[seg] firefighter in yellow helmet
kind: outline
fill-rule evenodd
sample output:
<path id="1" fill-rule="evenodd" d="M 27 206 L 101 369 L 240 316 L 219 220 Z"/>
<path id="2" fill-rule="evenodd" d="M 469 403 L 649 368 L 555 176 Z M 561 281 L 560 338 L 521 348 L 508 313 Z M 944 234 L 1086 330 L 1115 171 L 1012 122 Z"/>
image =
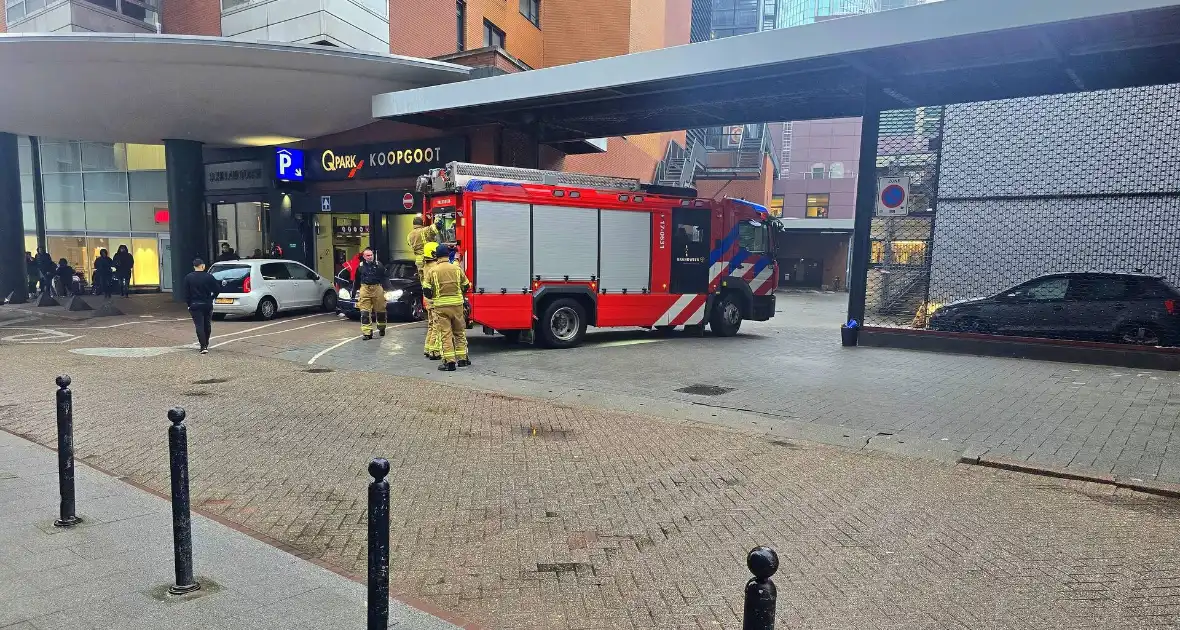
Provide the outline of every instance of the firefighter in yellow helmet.
<path id="1" fill-rule="evenodd" d="M 423 298 L 426 315 L 427 329 L 424 350 L 424 355 L 430 360 L 439 360 L 442 356 L 442 348 L 441 339 L 438 333 L 438 328 L 433 308 L 432 300 L 425 297 Z M 436 263 L 435 257 L 438 244 L 433 242 L 427 242 L 423 249 L 423 257 L 422 274 L 424 278 Z"/>
<path id="2" fill-rule="evenodd" d="M 420 281 L 422 278 L 423 267 L 424 261 L 424 248 L 427 243 L 432 242 L 437 242 L 439 235 L 439 231 L 433 224 L 429 225 L 425 225 L 421 216 L 415 216 L 413 223 L 414 227 L 407 237 L 407 244 L 413 252 Z"/>
<path id="3" fill-rule="evenodd" d="M 448 246 L 440 245 L 435 252 L 436 261 L 428 271 L 423 281 L 423 293 L 431 299 L 438 334 L 441 338 L 442 350 L 442 362 L 439 366 L 439 371 L 455 371 L 456 367 L 470 366 L 465 332 L 466 328 L 466 319 L 464 309 L 464 295 L 470 284 L 463 270 L 457 265 L 448 261 L 451 252 Z"/>

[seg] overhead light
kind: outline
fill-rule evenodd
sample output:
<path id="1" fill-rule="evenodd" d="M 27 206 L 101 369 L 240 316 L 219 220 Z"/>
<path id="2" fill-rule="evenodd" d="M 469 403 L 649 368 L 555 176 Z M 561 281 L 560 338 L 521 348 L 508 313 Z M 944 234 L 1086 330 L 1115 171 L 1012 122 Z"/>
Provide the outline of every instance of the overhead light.
<path id="1" fill-rule="evenodd" d="M 287 144 L 302 142 L 304 139 L 295 137 L 272 135 L 259 135 L 257 136 L 243 136 L 232 139 L 234 143 L 245 146 L 267 146 Z"/>

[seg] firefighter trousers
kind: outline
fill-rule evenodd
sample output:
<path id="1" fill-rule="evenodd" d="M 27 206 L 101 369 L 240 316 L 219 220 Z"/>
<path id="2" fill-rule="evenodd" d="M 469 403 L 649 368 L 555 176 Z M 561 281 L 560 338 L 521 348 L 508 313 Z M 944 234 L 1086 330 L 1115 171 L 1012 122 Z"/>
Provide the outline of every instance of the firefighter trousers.
<path id="1" fill-rule="evenodd" d="M 435 312 L 430 300 L 425 299 L 427 329 L 424 348 L 424 353 L 428 355 L 440 355 L 442 350 L 441 338 L 439 334 L 437 321 Z"/>
<path id="2" fill-rule="evenodd" d="M 438 334 L 441 340 L 443 362 L 454 362 L 468 358 L 464 307 L 460 305 L 452 305 L 450 306 L 433 306 Z"/>
<path id="3" fill-rule="evenodd" d="M 387 323 L 386 302 L 383 288 L 380 284 L 360 285 L 358 292 L 357 305 L 360 314 L 361 330 L 363 335 L 372 336 L 375 323 L 377 331 L 385 331 Z"/>

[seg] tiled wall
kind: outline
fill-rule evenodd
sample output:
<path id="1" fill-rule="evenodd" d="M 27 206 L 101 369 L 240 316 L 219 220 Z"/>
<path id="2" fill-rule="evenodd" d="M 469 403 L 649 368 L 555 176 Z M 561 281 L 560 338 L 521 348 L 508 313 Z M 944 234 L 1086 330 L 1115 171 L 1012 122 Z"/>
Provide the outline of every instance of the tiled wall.
<path id="1" fill-rule="evenodd" d="M 787 123 L 792 125 L 791 162 L 783 166 L 787 176 L 775 182 L 774 193 L 784 196 L 784 217 L 805 217 L 807 194 L 828 194 L 830 198 L 828 219 L 850 219 L 854 217 L 856 181 L 856 171 L 858 167 L 861 124 L 860 118 L 836 119 Z M 821 163 L 824 167 L 824 179 L 812 178 L 812 168 Z M 843 166 L 843 178 L 833 178 L 832 166 L 835 162 Z"/>

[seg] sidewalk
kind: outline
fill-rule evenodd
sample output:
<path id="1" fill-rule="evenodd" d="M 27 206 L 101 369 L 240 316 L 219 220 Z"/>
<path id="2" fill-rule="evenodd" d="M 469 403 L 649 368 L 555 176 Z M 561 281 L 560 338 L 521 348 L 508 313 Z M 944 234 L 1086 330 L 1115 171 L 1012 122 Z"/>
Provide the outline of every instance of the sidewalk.
<path id="1" fill-rule="evenodd" d="M 208 587 L 194 595 L 176 598 L 164 594 L 173 577 L 170 505 L 167 501 L 82 465 L 77 466 L 78 512 L 85 524 L 65 531 L 51 526 L 59 508 L 55 453 L 0 431 L 0 627 L 4 630 L 77 629 L 242 629 L 324 630 L 365 627 L 365 587 L 205 518 L 193 516 L 194 563 L 199 582 Z M 392 600 L 389 627 L 419 630 L 458 630 L 454 625 Z"/>

